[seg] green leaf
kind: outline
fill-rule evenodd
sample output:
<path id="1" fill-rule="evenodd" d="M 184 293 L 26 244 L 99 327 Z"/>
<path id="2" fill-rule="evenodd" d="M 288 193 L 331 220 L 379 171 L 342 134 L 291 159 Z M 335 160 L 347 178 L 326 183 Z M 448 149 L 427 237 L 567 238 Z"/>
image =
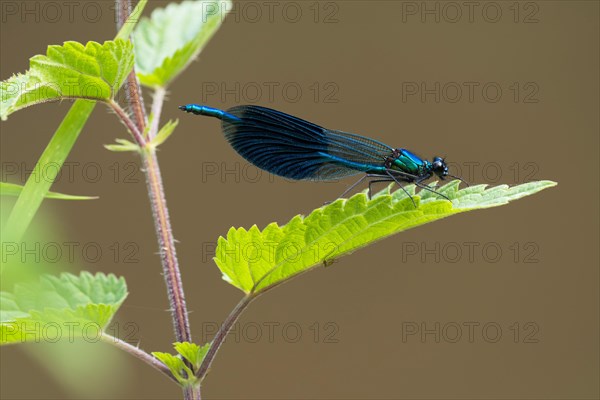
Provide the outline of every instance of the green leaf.
<path id="1" fill-rule="evenodd" d="M 200 367 L 200 365 L 206 355 L 211 344 L 206 344 L 203 346 L 199 346 L 193 343 L 185 342 L 174 342 L 174 347 L 179 356 L 161 352 L 153 352 L 152 354 L 169 368 L 173 375 L 181 385 L 192 385 L 197 382 L 197 378 L 195 377 L 195 373 Z M 187 360 L 192 367 L 192 370 L 187 366 L 183 360 Z"/>
<path id="2" fill-rule="evenodd" d="M 151 87 L 165 87 L 189 65 L 198 55 L 219 27 L 231 7 L 231 1 L 217 1 L 184 1 L 178 4 L 172 3 L 165 8 L 158 8 L 153 11 L 150 18 L 144 18 L 140 21 L 133 34 L 135 46 L 135 60 L 136 72 L 142 84 Z"/>
<path id="3" fill-rule="evenodd" d="M 181 385 L 188 385 L 191 380 L 195 381 L 193 372 L 186 366 L 182 359 L 177 356 L 168 353 L 160 352 L 152 352 L 152 355 L 166 365 L 169 369 L 173 375 Z"/>
<path id="4" fill-rule="evenodd" d="M 149 0 L 140 0 L 132 11 L 127 19 L 119 31 L 114 40 L 122 39 L 120 40 L 128 40 L 136 25 L 148 1 Z"/>
<path id="5" fill-rule="evenodd" d="M 86 123 L 95 106 L 95 102 L 84 100 L 77 100 L 71 107 L 38 161 L 34 170 L 39 171 L 44 171 L 49 163 L 61 167 Z M 6 225 L 2 230 L 4 235 L 2 240 L 19 242 L 27 229 L 40 206 L 42 201 L 55 179 L 56 175 L 37 181 L 33 173 L 28 179 L 24 188 L 13 208 Z M 134 27 L 136 19 L 146 3 L 141 1 L 127 20 L 119 33 L 127 37 Z M 0 87 L 1 101 L 4 101 L 1 82 Z M 0 117 L 4 106 L 0 102 Z M 49 170 L 54 171 L 55 167 Z"/>
<path id="6" fill-rule="evenodd" d="M 437 190 L 448 197 L 451 201 L 444 200 L 429 191 L 422 191 L 415 195 L 415 185 L 405 187 L 419 207 L 415 208 L 410 198 L 401 189 L 391 193 L 389 187 L 369 200 L 364 192 L 347 199 L 339 199 L 331 204 L 315 210 L 308 217 L 297 216 L 281 228 L 274 222 L 261 231 L 255 226 L 247 230 L 243 228 L 230 228 L 226 238 L 219 237 L 215 260 L 225 280 L 246 293 L 258 293 L 283 282 L 318 265 L 329 265 L 334 259 L 398 232 L 462 212 L 499 206 L 556 185 L 550 181 L 531 182 L 512 187 L 502 185 L 485 190 L 487 185 L 476 185 L 458 191 L 459 181 L 453 181 Z"/>
<path id="7" fill-rule="evenodd" d="M 85 46 L 77 42 L 65 42 L 63 46 L 49 46 L 46 55 L 38 55 L 30 58 L 30 69 L 24 74 L 18 74 L 0 83 L 0 118 L 5 121 L 9 115 L 23 108 L 40 103 L 69 98 L 76 98 L 107 101 L 113 99 L 126 77 L 133 68 L 133 46 L 130 41 L 118 40 L 116 41 L 107 41 L 101 44 L 94 42 L 88 42 Z"/>
<path id="8" fill-rule="evenodd" d="M 19 242 L 34 216 L 55 179 L 87 120 L 94 108 L 95 102 L 84 100 L 77 100 L 65 117 L 41 156 L 32 173 L 28 179 L 8 218 L 2 240 Z M 40 171 L 45 171 L 45 179 L 35 178 L 40 175 Z M 54 168 L 47 168 L 50 164 Z"/>
<path id="9" fill-rule="evenodd" d="M 208 343 L 203 346 L 199 346 L 193 343 L 185 342 L 176 342 L 174 345 L 175 350 L 185 359 L 190 362 L 193 367 L 195 372 L 199 369 L 200 365 L 209 349 L 210 345 Z"/>
<path id="10" fill-rule="evenodd" d="M 155 148 L 159 146 L 165 142 L 171 135 L 178 124 L 178 119 L 174 121 L 169 120 L 160 130 L 154 139 L 150 143 L 149 145 Z"/>
<path id="11" fill-rule="evenodd" d="M 0 182 L 0 195 L 5 196 L 19 196 L 25 187 L 15 184 L 3 182 Z M 86 200 L 97 199 L 97 196 L 81 196 L 64 194 L 53 192 L 47 192 L 44 197 L 50 199 L 73 200 Z"/>
<path id="12" fill-rule="evenodd" d="M 127 295 L 125 279 L 99 273 L 95 275 L 83 271 L 79 276 L 64 273 L 57 277 L 49 275 L 42 276 L 37 283 L 16 284 L 12 293 L 0 292 L 0 345 L 29 342 L 50 342 L 80 338 L 87 340 L 98 340 L 103 329 L 107 326 Z"/>
<path id="13" fill-rule="evenodd" d="M 125 139 L 115 139 L 115 141 L 119 144 L 110 144 L 104 145 L 105 148 L 111 151 L 118 152 L 140 152 L 140 148 L 139 145 Z"/>

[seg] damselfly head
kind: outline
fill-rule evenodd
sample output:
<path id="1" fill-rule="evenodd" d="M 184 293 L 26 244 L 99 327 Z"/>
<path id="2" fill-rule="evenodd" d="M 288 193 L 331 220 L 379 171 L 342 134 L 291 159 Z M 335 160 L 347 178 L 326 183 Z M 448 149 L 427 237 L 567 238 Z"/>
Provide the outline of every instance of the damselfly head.
<path id="1" fill-rule="evenodd" d="M 448 167 L 443 158 L 439 157 L 434 157 L 433 159 L 432 166 L 432 170 L 435 175 L 437 175 L 440 179 L 444 180 L 445 178 L 448 174 Z"/>

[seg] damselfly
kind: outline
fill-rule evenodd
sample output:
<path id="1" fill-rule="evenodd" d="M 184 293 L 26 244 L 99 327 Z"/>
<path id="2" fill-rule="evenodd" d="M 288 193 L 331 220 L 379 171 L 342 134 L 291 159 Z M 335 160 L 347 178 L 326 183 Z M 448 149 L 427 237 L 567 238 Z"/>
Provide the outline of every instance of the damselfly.
<path id="1" fill-rule="evenodd" d="M 410 183 L 449 199 L 444 195 L 423 183 L 434 175 L 443 180 L 447 177 L 462 179 L 449 174 L 448 167 L 444 159 L 436 156 L 431 162 L 423 159 L 408 150 L 400 148 L 395 149 L 378 141 L 355 134 L 325 128 L 293 116 L 272 109 L 251 105 L 237 106 L 225 111 L 210 107 L 193 104 L 178 107 L 189 113 L 214 117 L 221 120 L 225 137 L 235 150 L 250 163 L 273 174 L 296 180 L 306 180 L 329 181 L 364 173 L 366 174 L 342 193 L 341 198 L 365 179 L 369 180 L 369 197 L 371 197 L 371 185 L 378 182 L 395 182 L 408 194 L 402 184 Z"/>

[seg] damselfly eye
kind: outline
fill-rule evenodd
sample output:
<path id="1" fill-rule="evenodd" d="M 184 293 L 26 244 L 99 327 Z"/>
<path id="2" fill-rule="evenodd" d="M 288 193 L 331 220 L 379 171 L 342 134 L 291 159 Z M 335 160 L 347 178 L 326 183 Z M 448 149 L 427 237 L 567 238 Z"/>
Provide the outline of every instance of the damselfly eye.
<path id="1" fill-rule="evenodd" d="M 444 160 L 440 157 L 435 157 L 433 158 L 432 167 L 433 171 L 436 175 L 440 177 L 444 177 L 447 176 L 448 172 L 448 168 Z"/>

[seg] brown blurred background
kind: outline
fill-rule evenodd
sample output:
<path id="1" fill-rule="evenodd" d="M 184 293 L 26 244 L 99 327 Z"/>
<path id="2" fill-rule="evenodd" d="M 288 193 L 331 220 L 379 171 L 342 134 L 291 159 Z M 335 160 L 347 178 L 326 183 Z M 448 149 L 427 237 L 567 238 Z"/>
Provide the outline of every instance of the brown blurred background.
<path id="1" fill-rule="evenodd" d="M 335 183 L 297 183 L 271 177 L 246 164 L 226 143 L 216 120 L 181 114 L 175 106 L 192 101 L 222 108 L 250 103 L 272 107 L 328 127 L 364 134 L 394 146 L 408 148 L 425 157 L 446 156 L 456 172 L 473 183 L 511 184 L 540 179 L 556 180 L 560 186 L 503 207 L 465 214 L 399 234 L 282 286 L 253 303 L 220 352 L 204 385 L 203 396 L 215 399 L 413 399 L 516 398 L 594 399 L 599 397 L 598 182 L 599 158 L 599 3 L 594 1 L 476 2 L 470 6 L 457 2 L 330 1 L 240 2 L 203 53 L 171 87 L 162 120 L 180 118 L 179 128 L 159 151 L 195 341 L 207 340 L 242 295 L 223 281 L 211 258 L 215 240 L 232 226 L 264 226 L 273 221 L 281 223 L 337 197 L 353 179 Z M 68 160 L 71 171 L 52 187 L 57 191 L 101 196 L 89 202 L 45 202 L 42 211 L 60 222 L 59 242 L 79 242 L 74 265 L 93 271 L 111 272 L 126 277 L 130 294 L 113 325 L 113 332 L 149 351 L 169 351 L 173 335 L 145 186 L 137 159 L 128 154 L 107 152 L 102 145 L 127 136 L 122 125 L 99 103 Z M 181 398 L 180 390 L 141 362 L 96 343 L 122 367 L 100 379 L 94 370 L 100 360 L 89 359 L 70 373 L 93 389 L 75 394 L 50 373 L 22 345 L 2 348 L 1 396 L 7 399 L 44 398 Z M 114 37 L 114 8 L 110 1 L 76 3 L 72 9 L 57 1 L 59 13 L 40 2 L 2 1 L 1 80 L 28 68 L 28 58 L 66 40 L 103 41 Z M 15 114 L 2 124 L 2 180 L 24 182 L 23 171 L 31 169 L 71 103 L 40 105 Z M 103 252 L 100 257 L 82 250 L 89 243 Z M 165 2 L 152 1 L 145 14 Z"/>

